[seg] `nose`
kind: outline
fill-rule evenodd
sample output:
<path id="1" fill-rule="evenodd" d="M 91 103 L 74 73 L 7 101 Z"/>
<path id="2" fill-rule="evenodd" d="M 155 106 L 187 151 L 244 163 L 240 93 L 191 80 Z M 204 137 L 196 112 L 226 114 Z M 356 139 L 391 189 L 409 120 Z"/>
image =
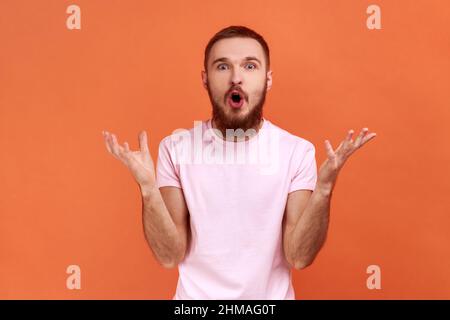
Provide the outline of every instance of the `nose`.
<path id="1" fill-rule="evenodd" d="M 239 70 L 236 68 L 234 68 L 232 75 L 231 81 L 231 85 L 234 86 L 238 85 L 242 85 L 242 77 Z"/>

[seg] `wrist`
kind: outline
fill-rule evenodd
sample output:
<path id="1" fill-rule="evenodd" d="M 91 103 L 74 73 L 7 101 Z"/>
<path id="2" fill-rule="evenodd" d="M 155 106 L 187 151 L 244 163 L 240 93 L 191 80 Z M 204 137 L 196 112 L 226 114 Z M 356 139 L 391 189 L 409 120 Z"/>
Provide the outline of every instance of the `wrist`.
<path id="1" fill-rule="evenodd" d="M 317 192 L 324 196 L 331 196 L 334 186 L 333 184 L 327 183 L 318 183 L 315 189 Z"/>
<path id="2" fill-rule="evenodd" d="M 141 194 L 143 198 L 146 198 L 151 197 L 159 192 L 159 188 L 155 185 L 139 185 Z"/>

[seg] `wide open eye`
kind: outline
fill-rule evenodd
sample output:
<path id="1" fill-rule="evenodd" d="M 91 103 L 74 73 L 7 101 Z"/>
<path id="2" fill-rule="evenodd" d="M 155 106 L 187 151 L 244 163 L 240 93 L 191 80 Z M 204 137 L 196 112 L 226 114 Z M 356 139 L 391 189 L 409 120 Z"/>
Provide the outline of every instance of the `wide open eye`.
<path id="1" fill-rule="evenodd" d="M 224 70 L 228 68 L 228 66 L 226 64 L 222 63 L 223 64 L 219 64 L 217 67 L 217 69 L 222 70 Z M 222 68 L 223 67 L 225 68 Z"/>

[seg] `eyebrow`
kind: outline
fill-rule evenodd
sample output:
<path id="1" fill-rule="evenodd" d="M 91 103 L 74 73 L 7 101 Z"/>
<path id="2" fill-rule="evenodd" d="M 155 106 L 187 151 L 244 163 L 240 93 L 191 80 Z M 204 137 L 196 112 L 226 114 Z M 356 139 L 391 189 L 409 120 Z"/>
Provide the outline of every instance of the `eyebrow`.
<path id="1" fill-rule="evenodd" d="M 257 58 L 253 56 L 248 56 L 243 59 L 246 61 L 252 61 L 252 60 L 256 61 L 261 65 L 262 65 L 260 60 Z M 212 65 L 216 64 L 218 62 L 225 62 L 229 61 L 229 59 L 225 57 L 215 59 L 212 63 Z"/>

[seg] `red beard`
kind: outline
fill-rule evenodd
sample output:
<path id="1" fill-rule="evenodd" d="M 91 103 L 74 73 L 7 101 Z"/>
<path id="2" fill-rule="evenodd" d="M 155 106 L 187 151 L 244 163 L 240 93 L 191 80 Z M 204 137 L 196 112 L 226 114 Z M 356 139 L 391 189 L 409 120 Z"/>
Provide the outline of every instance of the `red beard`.
<path id="1" fill-rule="evenodd" d="M 263 106 L 265 102 L 266 91 L 267 85 L 266 81 L 261 96 L 258 102 L 250 111 L 245 117 L 234 116 L 230 116 L 225 113 L 223 107 L 214 101 L 208 85 L 207 84 L 208 93 L 212 106 L 212 120 L 214 121 L 215 127 L 221 131 L 224 137 L 226 136 L 226 129 L 232 129 L 234 130 L 241 129 L 245 132 L 247 130 L 252 128 L 256 130 L 258 129 L 262 119 L 263 115 Z"/>

